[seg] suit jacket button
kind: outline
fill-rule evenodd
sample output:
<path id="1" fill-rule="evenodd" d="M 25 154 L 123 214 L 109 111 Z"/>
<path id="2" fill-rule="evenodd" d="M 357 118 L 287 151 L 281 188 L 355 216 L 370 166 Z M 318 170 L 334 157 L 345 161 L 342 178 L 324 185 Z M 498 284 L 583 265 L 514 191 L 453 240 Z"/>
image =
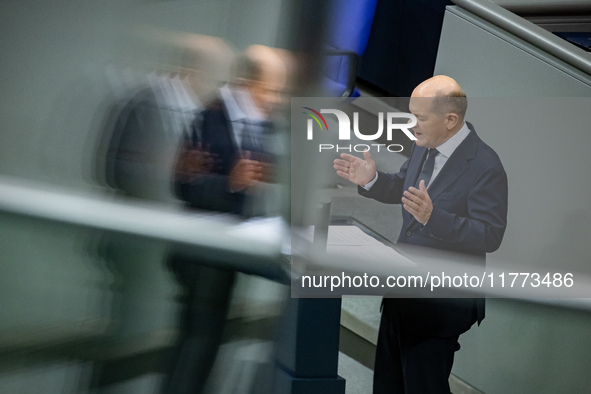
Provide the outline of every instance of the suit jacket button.
<path id="1" fill-rule="evenodd" d="M 409 237 L 412 235 L 412 230 L 411 232 L 410 230 L 406 232 L 406 236 Z"/>

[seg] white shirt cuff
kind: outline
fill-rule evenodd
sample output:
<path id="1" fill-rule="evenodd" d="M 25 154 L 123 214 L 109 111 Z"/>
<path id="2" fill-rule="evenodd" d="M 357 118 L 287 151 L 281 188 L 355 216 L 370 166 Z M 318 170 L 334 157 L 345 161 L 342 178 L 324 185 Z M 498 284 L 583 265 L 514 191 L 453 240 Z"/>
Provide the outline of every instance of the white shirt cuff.
<path id="1" fill-rule="evenodd" d="M 378 173 L 376 170 L 376 174 L 373 180 L 367 184 L 362 186 L 360 186 L 367 190 L 371 189 L 371 188 L 376 182 L 378 178 Z"/>

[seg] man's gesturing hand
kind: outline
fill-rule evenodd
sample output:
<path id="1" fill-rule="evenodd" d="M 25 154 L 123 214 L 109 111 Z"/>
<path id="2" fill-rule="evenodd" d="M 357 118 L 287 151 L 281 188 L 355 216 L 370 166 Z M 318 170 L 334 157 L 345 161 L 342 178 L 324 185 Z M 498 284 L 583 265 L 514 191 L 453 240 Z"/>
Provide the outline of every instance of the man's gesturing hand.
<path id="1" fill-rule="evenodd" d="M 358 185 L 364 186 L 375 178 L 376 174 L 376 167 L 375 162 L 368 152 L 364 152 L 364 156 L 365 160 L 346 153 L 341 154 L 341 159 L 334 159 L 334 169 L 336 169 L 338 175 Z"/>
<path id="2" fill-rule="evenodd" d="M 238 160 L 232 169 L 229 175 L 229 187 L 231 192 L 243 191 L 243 190 L 256 184 L 262 178 L 262 169 L 260 164 L 258 161 L 250 159 L 250 152 L 246 151 L 243 158 Z"/>
<path id="3" fill-rule="evenodd" d="M 424 180 L 420 180 L 419 189 L 411 187 L 406 191 L 404 193 L 404 197 L 402 197 L 403 208 L 405 209 L 414 216 L 417 221 L 422 224 L 426 224 L 430 217 L 433 209 L 433 205 L 426 188 Z"/>

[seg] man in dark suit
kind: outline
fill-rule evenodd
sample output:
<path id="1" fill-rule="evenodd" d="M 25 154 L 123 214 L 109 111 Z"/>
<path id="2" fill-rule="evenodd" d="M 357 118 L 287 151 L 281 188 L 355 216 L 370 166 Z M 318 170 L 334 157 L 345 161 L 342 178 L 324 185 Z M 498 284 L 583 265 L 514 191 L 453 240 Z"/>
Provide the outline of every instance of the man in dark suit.
<path id="1" fill-rule="evenodd" d="M 251 199 L 261 183 L 270 179 L 273 165 L 269 159 L 272 155 L 270 119 L 282 101 L 282 94 L 287 81 L 287 68 L 277 50 L 258 45 L 250 47 L 237 61 L 232 82 L 219 89 L 219 97 L 207 105 L 192 123 L 190 135 L 180 153 L 177 166 L 175 187 L 178 197 L 191 208 L 235 214 L 245 217 L 252 216 L 254 211 Z M 164 388 L 165 394 L 200 393 L 204 388 L 215 359 L 221 340 L 236 275 L 234 271 L 208 266 L 208 260 L 174 253 L 169 260 L 170 266 L 184 289 L 180 334 L 171 366 L 171 371 Z"/>
<path id="2" fill-rule="evenodd" d="M 338 175 L 358 185 L 360 195 L 386 203 L 402 203 L 403 223 L 398 242 L 435 248 L 474 255 L 483 266 L 485 255 L 496 250 L 500 246 L 506 226 L 507 206 L 507 177 L 497 154 L 478 137 L 472 125 L 464 121 L 467 104 L 466 96 L 456 81 L 446 76 L 437 76 L 423 82 L 413 91 L 409 107 L 418 120 L 413 130 L 417 139 L 412 148 L 410 157 L 395 175 L 376 171 L 375 163 L 368 152 L 364 153 L 364 159 L 344 154 L 333 163 Z M 458 337 L 476 322 L 480 323 L 484 317 L 484 299 L 406 299 L 384 298 L 374 373 L 374 393 L 449 393 L 448 379 L 451 371 L 455 351 L 459 349 Z"/>
<path id="3" fill-rule="evenodd" d="M 282 93 L 286 86 L 287 70 L 279 51 L 271 48 L 256 45 L 251 47 L 237 60 L 235 70 L 236 75 L 231 83 L 219 89 L 220 97 L 207 105 L 193 123 L 190 137 L 191 141 L 189 149 L 185 149 L 181 156 L 190 155 L 197 151 L 204 151 L 213 157 L 212 166 L 206 171 L 192 171 L 190 166 L 180 166 L 177 172 L 184 179 L 177 179 L 176 186 L 179 197 L 195 208 L 232 213 L 244 216 L 252 216 L 252 212 L 246 210 L 248 198 L 261 181 L 268 181 L 272 171 L 273 140 L 271 119 L 278 106 L 282 101 Z"/>

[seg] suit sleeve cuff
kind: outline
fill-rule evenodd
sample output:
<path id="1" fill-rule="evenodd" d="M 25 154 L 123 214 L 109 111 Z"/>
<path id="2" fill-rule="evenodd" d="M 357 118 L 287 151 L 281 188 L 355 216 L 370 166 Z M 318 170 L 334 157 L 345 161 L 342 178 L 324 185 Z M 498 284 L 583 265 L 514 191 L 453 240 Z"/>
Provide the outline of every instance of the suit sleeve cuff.
<path id="1" fill-rule="evenodd" d="M 377 182 L 378 177 L 378 173 L 376 170 L 376 174 L 372 181 L 371 181 L 365 185 L 360 186 L 366 190 L 370 190 L 373 185 Z"/>

